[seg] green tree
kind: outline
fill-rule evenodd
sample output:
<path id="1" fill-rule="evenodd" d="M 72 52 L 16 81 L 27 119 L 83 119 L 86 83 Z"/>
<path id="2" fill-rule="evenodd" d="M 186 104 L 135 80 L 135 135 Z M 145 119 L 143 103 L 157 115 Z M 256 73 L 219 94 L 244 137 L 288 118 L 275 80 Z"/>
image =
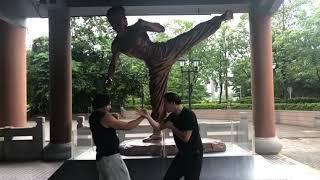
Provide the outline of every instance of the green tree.
<path id="1" fill-rule="evenodd" d="M 292 86 L 294 89 L 294 94 L 297 96 L 319 96 L 319 90 L 317 74 L 317 69 L 319 68 L 318 57 L 319 31 L 317 27 L 317 20 L 319 17 L 319 4 L 317 7 L 314 1 L 300 0 L 293 1 L 285 1 L 278 13 L 274 16 L 273 21 L 274 26 L 273 31 L 273 41 L 274 61 L 276 64 L 275 74 L 276 72 L 275 85 L 276 96 L 283 98 L 287 98 L 287 87 Z M 308 68 L 308 72 L 304 70 Z"/>
<path id="2" fill-rule="evenodd" d="M 188 85 L 187 74 L 182 74 L 179 63 L 179 61 L 172 67 L 169 77 L 168 84 L 168 91 L 177 92 L 182 98 L 185 103 L 188 99 Z M 166 29 L 165 33 L 160 33 L 154 34 L 153 39 L 160 42 L 166 41 L 189 30 L 194 27 L 193 22 L 181 20 L 175 20 L 165 26 Z M 206 91 L 206 86 L 205 82 L 199 75 L 199 73 L 191 73 L 192 79 L 192 98 L 191 98 L 193 102 L 198 102 L 203 100 L 209 95 Z M 181 56 L 179 60 L 200 60 L 200 67 L 203 60 L 206 41 L 202 41 L 194 47 L 182 57 Z M 198 68 L 199 71 L 202 68 Z"/>
<path id="3" fill-rule="evenodd" d="M 232 38 L 234 39 L 233 48 L 234 50 L 232 54 L 233 59 L 233 63 L 231 65 L 231 72 L 233 76 L 231 80 L 233 87 L 233 91 L 238 94 L 239 98 L 240 96 L 240 90 L 241 92 L 241 96 L 251 96 L 251 74 L 250 47 L 249 43 L 250 41 L 249 36 L 250 38 L 250 34 L 248 30 L 248 16 L 247 14 L 243 14 L 240 18 L 239 22 L 235 28 L 232 34 Z"/>
<path id="4" fill-rule="evenodd" d="M 49 72 L 48 49 L 48 37 L 41 37 L 34 40 L 32 47 L 32 49 L 27 52 L 27 98 L 29 106 L 30 106 L 31 114 L 48 113 L 49 109 L 48 103 L 49 97 Z"/>
<path id="5" fill-rule="evenodd" d="M 207 81 L 211 81 L 216 82 L 219 88 L 219 102 L 221 103 L 222 99 L 223 91 L 225 96 L 226 101 L 228 101 L 228 94 L 229 96 L 228 87 L 233 83 L 232 79 L 232 75 L 231 68 L 233 63 L 238 59 L 239 59 L 238 54 L 240 50 L 246 48 L 240 48 L 241 44 L 238 42 L 238 38 L 235 34 L 236 31 L 227 23 L 224 23 L 222 26 L 214 35 L 210 36 L 207 42 L 204 47 L 205 51 L 203 53 L 205 58 L 202 64 L 201 71 L 202 77 L 207 79 Z"/>

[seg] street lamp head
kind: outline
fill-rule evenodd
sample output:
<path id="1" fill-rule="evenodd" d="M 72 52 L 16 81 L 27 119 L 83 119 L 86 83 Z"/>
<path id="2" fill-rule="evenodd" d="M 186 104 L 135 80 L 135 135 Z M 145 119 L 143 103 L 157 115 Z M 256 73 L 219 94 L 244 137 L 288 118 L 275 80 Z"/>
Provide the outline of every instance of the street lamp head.
<path id="1" fill-rule="evenodd" d="M 193 60 L 192 63 L 193 63 L 193 67 L 198 68 L 200 60 Z"/>
<path id="2" fill-rule="evenodd" d="M 186 60 L 180 59 L 182 60 L 178 60 L 179 62 L 180 67 L 183 68 L 186 64 Z"/>
<path id="3" fill-rule="evenodd" d="M 181 70 L 183 70 L 186 69 L 184 70 L 197 71 L 198 69 L 198 68 L 200 60 L 187 60 L 182 59 L 178 60 L 179 62 L 179 63 Z"/>
<path id="4" fill-rule="evenodd" d="M 276 63 L 273 63 L 273 69 L 277 68 L 276 67 Z"/>

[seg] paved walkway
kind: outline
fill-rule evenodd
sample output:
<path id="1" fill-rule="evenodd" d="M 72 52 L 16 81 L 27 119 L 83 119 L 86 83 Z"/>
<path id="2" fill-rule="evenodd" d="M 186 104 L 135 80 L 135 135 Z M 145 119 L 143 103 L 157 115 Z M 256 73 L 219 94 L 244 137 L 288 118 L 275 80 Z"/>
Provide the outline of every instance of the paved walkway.
<path id="1" fill-rule="evenodd" d="M 283 150 L 282 148 L 281 154 L 291 158 L 297 161 L 314 168 L 320 170 L 320 138 L 307 138 L 289 139 L 283 138 L 281 139 L 283 146 Z"/>
<path id="2" fill-rule="evenodd" d="M 277 136 L 280 138 L 286 138 L 290 139 L 301 138 L 320 138 L 320 128 L 313 128 L 297 126 L 288 125 L 280 124 L 276 124 L 276 128 Z"/>
<path id="3" fill-rule="evenodd" d="M 299 162 L 314 168 L 320 170 L 320 128 L 313 128 L 294 126 L 277 124 L 277 134 L 283 144 L 283 148 L 280 154 L 284 155 L 293 159 Z"/>
<path id="4" fill-rule="evenodd" d="M 0 162 L 0 180 L 45 180 L 49 178 L 63 163 L 64 162 L 47 162 L 37 161 L 33 161 L 31 162 Z"/>

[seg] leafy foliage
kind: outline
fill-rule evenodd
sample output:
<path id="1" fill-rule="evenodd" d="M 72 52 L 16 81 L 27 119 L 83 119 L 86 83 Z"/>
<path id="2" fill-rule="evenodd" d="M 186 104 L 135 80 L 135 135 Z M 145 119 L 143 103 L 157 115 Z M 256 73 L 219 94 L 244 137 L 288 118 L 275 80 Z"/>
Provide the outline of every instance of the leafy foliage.
<path id="1" fill-rule="evenodd" d="M 274 70 L 275 96 L 276 108 L 283 109 L 300 109 L 319 110 L 318 101 L 320 94 L 320 3 L 316 1 L 304 0 L 285 0 L 284 4 L 272 18 L 273 28 L 273 52 L 275 66 Z M 150 102 L 148 80 L 148 71 L 143 61 L 122 55 L 114 77 L 113 86 L 107 90 L 105 86 L 105 78 L 111 57 L 111 44 L 115 34 L 107 22 L 105 17 L 81 17 L 71 19 L 72 35 L 72 71 L 73 112 L 86 112 L 94 95 L 98 93 L 110 93 L 115 104 L 119 104 L 129 107 L 145 105 L 149 108 Z M 213 35 L 193 48 L 180 59 L 193 60 L 200 59 L 198 70 L 193 79 L 192 94 L 193 108 L 226 108 L 231 101 L 228 108 L 241 109 L 251 108 L 251 82 L 249 25 L 248 14 L 243 14 L 237 24 L 223 23 L 220 29 Z M 33 113 L 48 113 L 49 79 L 48 44 L 48 37 L 41 37 L 34 40 L 32 47 L 27 54 L 28 78 L 27 76 L 28 103 Z M 178 63 L 172 66 L 168 83 L 168 91 L 178 92 L 186 101 L 188 95 L 187 75 L 182 73 Z M 166 25 L 166 33 L 150 33 L 152 41 L 165 41 L 194 27 L 194 23 L 189 21 L 177 20 Z M 216 86 L 218 103 L 212 103 L 206 90 L 207 82 L 214 82 Z M 288 86 L 293 88 L 293 99 L 289 100 L 287 90 Z M 230 96 L 240 97 L 238 101 L 232 103 Z M 286 103 L 295 103 L 295 105 L 290 105 Z M 233 94 L 229 92 L 232 87 Z"/>

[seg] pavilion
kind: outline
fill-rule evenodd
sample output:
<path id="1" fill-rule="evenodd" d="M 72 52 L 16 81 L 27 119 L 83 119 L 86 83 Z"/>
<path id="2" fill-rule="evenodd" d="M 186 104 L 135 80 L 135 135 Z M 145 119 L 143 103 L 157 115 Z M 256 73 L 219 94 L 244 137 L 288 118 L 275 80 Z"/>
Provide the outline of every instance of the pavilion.
<path id="1" fill-rule="evenodd" d="M 124 6 L 128 15 L 205 15 L 231 10 L 235 13 L 249 13 L 250 20 L 251 48 L 252 88 L 253 105 L 252 107 L 254 126 L 256 152 L 262 154 L 276 154 L 280 152 L 282 146 L 276 135 L 275 126 L 273 72 L 271 15 L 279 8 L 283 0 L 160 0 L 36 0 L 2 0 L 0 8 L 0 127 L 8 126 L 21 127 L 27 126 L 27 92 L 26 48 L 25 44 L 26 34 L 26 18 L 40 17 L 49 19 L 49 32 L 50 94 L 50 142 L 44 149 L 45 159 L 67 159 L 71 157 L 71 132 L 72 110 L 72 89 L 70 17 L 77 16 L 103 16 L 109 7 L 119 5 Z"/>

